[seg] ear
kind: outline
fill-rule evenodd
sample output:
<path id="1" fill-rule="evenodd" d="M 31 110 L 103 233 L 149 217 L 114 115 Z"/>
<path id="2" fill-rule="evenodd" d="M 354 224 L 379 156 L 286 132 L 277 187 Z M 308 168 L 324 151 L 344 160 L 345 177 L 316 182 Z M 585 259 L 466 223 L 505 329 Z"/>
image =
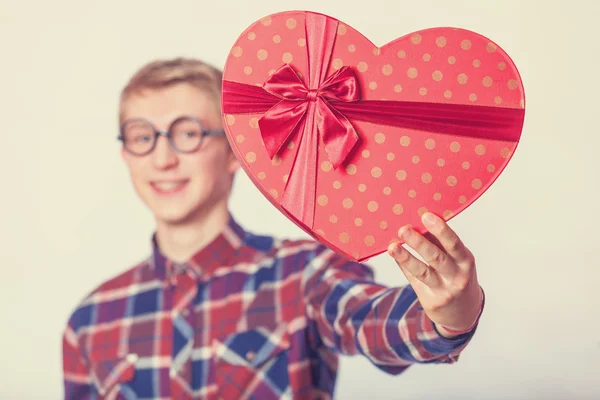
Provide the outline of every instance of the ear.
<path id="1" fill-rule="evenodd" d="M 227 164 L 228 166 L 228 171 L 230 174 L 234 174 L 240 167 L 240 163 L 236 156 L 231 148 L 229 148 L 228 153 L 228 160 Z"/>

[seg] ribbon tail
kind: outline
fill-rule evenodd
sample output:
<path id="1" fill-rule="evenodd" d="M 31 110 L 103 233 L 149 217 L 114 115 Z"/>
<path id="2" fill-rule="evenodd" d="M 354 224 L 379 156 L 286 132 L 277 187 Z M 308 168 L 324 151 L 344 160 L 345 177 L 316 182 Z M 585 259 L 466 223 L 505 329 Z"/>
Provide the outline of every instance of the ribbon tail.
<path id="1" fill-rule="evenodd" d="M 271 108 L 259 119 L 258 123 L 262 138 L 268 154 L 271 159 L 274 157 L 298 129 L 297 129 L 307 110 L 307 102 L 303 101 L 298 101 L 282 100 Z"/>
<path id="2" fill-rule="evenodd" d="M 334 169 L 338 168 L 348 156 L 358 141 L 359 137 L 355 129 L 349 120 L 326 101 L 321 99 L 318 103 L 317 116 L 318 129 L 325 146 L 325 150 Z"/>
<path id="3" fill-rule="evenodd" d="M 316 186 L 318 155 L 318 137 L 316 134 L 316 122 L 314 116 L 315 112 L 314 102 L 309 107 L 303 125 L 299 140 L 299 147 L 290 172 L 283 195 L 281 204 L 283 208 L 297 219 L 301 223 L 309 229 L 313 229 L 314 225 L 316 197 Z"/>

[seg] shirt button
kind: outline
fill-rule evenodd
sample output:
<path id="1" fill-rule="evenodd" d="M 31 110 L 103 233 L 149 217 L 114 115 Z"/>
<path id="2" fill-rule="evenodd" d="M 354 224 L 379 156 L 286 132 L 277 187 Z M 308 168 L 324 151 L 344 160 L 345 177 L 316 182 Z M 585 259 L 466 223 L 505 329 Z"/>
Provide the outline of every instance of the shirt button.
<path id="1" fill-rule="evenodd" d="M 131 353 L 126 356 L 126 360 L 131 363 L 136 363 L 139 358 L 140 357 L 136 354 Z"/>
<path id="2" fill-rule="evenodd" d="M 254 360 L 256 355 L 253 351 L 250 351 L 246 353 L 246 359 L 251 362 L 252 361 Z"/>

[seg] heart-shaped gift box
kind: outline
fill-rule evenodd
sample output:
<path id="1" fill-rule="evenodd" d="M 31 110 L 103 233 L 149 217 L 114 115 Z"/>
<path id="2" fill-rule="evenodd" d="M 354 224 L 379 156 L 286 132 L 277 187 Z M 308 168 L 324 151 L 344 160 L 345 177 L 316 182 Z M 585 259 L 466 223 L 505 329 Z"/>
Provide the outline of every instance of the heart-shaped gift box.
<path id="1" fill-rule="evenodd" d="M 420 218 L 425 211 L 431 211 L 448 220 L 463 211 L 486 191 L 504 170 L 516 149 L 524 123 L 524 90 L 517 68 L 507 54 L 495 43 L 480 34 L 457 28 L 431 28 L 405 35 L 379 48 L 352 27 L 332 17 L 310 11 L 290 11 L 273 14 L 253 23 L 239 36 L 228 55 L 224 69 L 222 107 L 227 136 L 243 168 L 266 198 L 290 219 L 317 240 L 352 259 L 362 261 L 385 251 L 401 225 L 411 224 L 417 231 L 426 232 Z"/>

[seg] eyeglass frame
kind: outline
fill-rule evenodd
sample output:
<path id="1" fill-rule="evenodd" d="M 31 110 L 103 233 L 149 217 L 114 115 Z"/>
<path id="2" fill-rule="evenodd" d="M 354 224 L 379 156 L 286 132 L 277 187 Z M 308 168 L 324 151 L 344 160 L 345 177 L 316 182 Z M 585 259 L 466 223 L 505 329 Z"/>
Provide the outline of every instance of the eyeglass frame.
<path id="1" fill-rule="evenodd" d="M 223 129 L 215 130 L 208 130 L 203 128 L 203 124 L 198 118 L 191 116 L 180 116 L 171 122 L 171 123 L 166 131 L 162 131 L 158 129 L 149 121 L 143 118 L 136 118 L 125 121 L 120 127 L 120 133 L 116 138 L 122 143 L 123 149 L 134 156 L 142 157 L 151 153 L 155 150 L 158 139 L 161 135 L 167 139 L 170 146 L 175 152 L 186 154 L 193 153 L 200 149 L 204 141 L 204 138 L 208 136 L 225 136 L 226 134 Z M 148 125 L 154 131 L 153 143 L 150 149 L 143 153 L 136 153 L 130 150 L 125 144 L 124 128 L 127 124 L 136 121 L 140 121 Z M 201 137 L 198 145 L 194 149 L 187 151 L 180 150 L 174 145 L 171 133 L 172 128 L 177 123 L 181 122 L 183 120 L 191 120 L 198 124 L 201 129 Z"/>

